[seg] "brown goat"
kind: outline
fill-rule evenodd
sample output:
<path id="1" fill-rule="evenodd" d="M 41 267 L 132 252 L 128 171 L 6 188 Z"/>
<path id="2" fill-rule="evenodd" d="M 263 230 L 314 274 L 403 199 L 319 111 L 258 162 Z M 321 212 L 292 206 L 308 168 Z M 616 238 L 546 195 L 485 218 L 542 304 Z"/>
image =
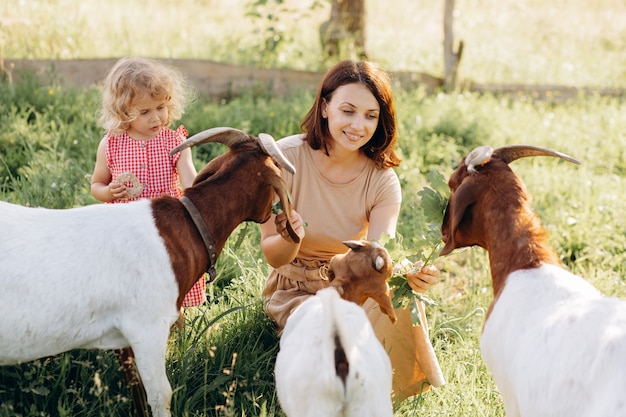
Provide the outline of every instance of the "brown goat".
<path id="1" fill-rule="evenodd" d="M 343 242 L 350 250 L 344 254 L 335 255 L 329 263 L 328 272 L 330 286 L 335 287 L 344 300 L 351 301 L 362 306 L 369 297 L 379 304 L 382 312 L 388 315 L 392 322 L 396 322 L 397 318 L 390 297 L 387 281 L 391 276 L 393 269 L 392 260 L 387 250 L 376 242 L 352 240 Z"/>
<path id="2" fill-rule="evenodd" d="M 580 162 L 564 154 L 532 146 L 511 146 L 494 150 L 487 145 L 475 149 L 463 159 L 448 181 L 451 194 L 442 225 L 442 240 L 446 243 L 439 256 L 447 255 L 456 248 L 478 245 L 487 250 L 489 254 L 494 292 L 496 299 L 501 291 L 506 277 L 514 270 L 534 268 L 544 263 L 559 264 L 558 257 L 547 241 L 547 235 L 539 220 L 530 207 L 530 199 L 521 180 L 510 168 L 508 164 L 521 157 L 538 156 L 553 156 L 575 163 Z"/>
<path id="3" fill-rule="evenodd" d="M 530 199 L 522 182 L 507 164 L 521 157 L 542 155 L 558 157 L 573 163 L 579 162 L 567 155 L 541 148 L 525 146 L 512 146 L 494 150 L 489 147 L 478 147 L 464 159 L 448 181 L 451 195 L 442 226 L 442 239 L 446 244 L 440 255 L 446 255 L 456 248 L 479 245 L 488 251 L 494 292 L 494 298 L 488 312 L 480 341 L 482 356 L 502 396 L 506 417 L 609 416 L 626 416 L 624 393 L 626 386 L 626 301 L 605 296 L 586 280 L 560 267 L 557 255 L 548 243 L 546 234 L 530 205 Z"/>
<path id="4" fill-rule="evenodd" d="M 172 155 L 188 147 L 207 142 L 220 142 L 230 147 L 229 152 L 213 159 L 200 171 L 194 180 L 193 186 L 185 190 L 184 194 L 197 208 L 215 243 L 214 252 L 218 257 L 226 241 L 236 226 L 245 221 L 264 222 L 269 219 L 275 191 L 287 216 L 287 228 L 293 241 L 299 243 L 299 238 L 291 226 L 291 204 L 280 171 L 280 166 L 295 172 L 294 168 L 285 158 L 268 135 L 260 134 L 258 139 L 233 128 L 214 128 L 196 134 L 171 151 Z M 172 264 L 180 290 L 177 307 L 181 306 L 185 295 L 209 264 L 216 261 L 209 258 L 209 253 L 194 221 L 189 221 L 190 215 L 187 209 L 175 199 L 163 197 L 153 201 L 153 211 L 157 227 L 165 242 L 172 259 Z M 174 217 L 181 220 L 173 222 Z"/>
<path id="5" fill-rule="evenodd" d="M 0 317 L 0 365 L 16 364 L 80 348 L 121 349 L 118 356 L 129 373 L 132 368 L 126 365 L 135 359 L 139 377 L 127 373 L 127 380 L 136 382 L 131 389 L 139 414 L 148 414 L 141 398 L 145 394 L 155 417 L 169 417 L 172 390 L 166 375 L 166 348 L 171 326 L 177 319 L 184 296 L 205 271 L 214 274 L 214 265 L 230 234 L 243 221 L 265 222 L 270 218 L 272 204 L 278 195 L 290 224 L 291 206 L 279 166 L 294 171 L 269 135 L 261 134 L 256 138 L 233 128 L 215 128 L 196 134 L 171 152 L 203 142 L 219 142 L 228 146 L 229 151 L 211 161 L 199 174 L 180 200 L 169 196 L 118 205 L 96 205 L 60 210 L 25 207 L 0 201 Z M 45 271 L 45 280 L 28 279 Z M 296 233 L 291 229 L 291 240 L 300 241 Z"/>

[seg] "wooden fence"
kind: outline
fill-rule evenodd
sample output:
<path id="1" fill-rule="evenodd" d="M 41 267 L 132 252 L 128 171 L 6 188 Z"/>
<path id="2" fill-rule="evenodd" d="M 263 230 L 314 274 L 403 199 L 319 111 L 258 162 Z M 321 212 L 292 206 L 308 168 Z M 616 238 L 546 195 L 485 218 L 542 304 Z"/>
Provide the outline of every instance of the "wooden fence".
<path id="1" fill-rule="evenodd" d="M 319 72 L 290 70 L 286 69 L 267 69 L 232 65 L 204 60 L 185 59 L 169 60 L 162 60 L 179 69 L 190 81 L 202 97 L 227 98 L 234 97 L 246 91 L 258 90 L 281 96 L 303 90 L 315 91 L 323 74 Z M 34 73 L 46 81 L 55 80 L 64 86 L 87 87 L 96 85 L 103 80 L 108 69 L 112 67 L 118 58 L 103 59 L 57 60 L 0 60 L 0 71 L 8 82 L 19 83 L 25 72 Z M 529 96 L 534 98 L 565 99 L 574 98 L 583 93 L 589 93 L 613 96 L 625 96 L 626 92 L 621 88 L 598 89 L 553 85 L 514 85 L 467 82 L 462 85 L 457 85 L 458 89 L 472 92 Z M 437 91 L 445 84 L 443 78 L 417 72 L 391 72 L 391 77 L 395 87 L 408 89 L 420 86 L 430 93 Z"/>
<path id="2" fill-rule="evenodd" d="M 206 60 L 178 59 L 176 60 L 161 60 L 180 70 L 190 81 L 202 96 L 221 98 L 228 98 L 249 90 L 259 89 L 278 95 L 284 95 L 303 90 L 315 90 L 323 74 L 318 72 L 300 71 L 284 69 L 268 69 L 230 65 Z M 25 72 L 33 73 L 47 81 L 54 79 L 64 86 L 85 87 L 93 86 L 102 81 L 106 73 L 119 58 L 106 59 L 58 60 L 5 60 L 0 68 L 11 82 L 19 83 Z M 442 84 L 442 80 L 426 74 L 414 73 L 393 73 L 392 75 L 395 84 L 400 87 L 410 88 L 422 84 L 428 91 L 433 91 Z"/>

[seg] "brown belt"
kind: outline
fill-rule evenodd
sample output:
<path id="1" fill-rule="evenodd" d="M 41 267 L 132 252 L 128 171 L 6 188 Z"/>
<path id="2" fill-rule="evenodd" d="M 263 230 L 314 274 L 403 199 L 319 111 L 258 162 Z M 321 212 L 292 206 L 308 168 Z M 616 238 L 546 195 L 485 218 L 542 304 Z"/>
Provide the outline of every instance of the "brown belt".
<path id="1" fill-rule="evenodd" d="M 328 267 L 328 262 L 324 261 L 303 261 L 296 258 L 292 263 L 284 265 L 276 269 L 278 273 L 286 278 L 296 281 L 304 282 L 309 281 L 316 281 L 323 280 L 328 281 L 327 271 Z"/>

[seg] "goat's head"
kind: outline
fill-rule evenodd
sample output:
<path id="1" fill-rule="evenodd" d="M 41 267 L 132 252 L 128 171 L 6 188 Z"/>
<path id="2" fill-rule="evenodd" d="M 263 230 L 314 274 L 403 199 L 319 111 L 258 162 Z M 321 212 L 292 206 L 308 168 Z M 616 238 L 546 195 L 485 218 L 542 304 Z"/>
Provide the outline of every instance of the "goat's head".
<path id="1" fill-rule="evenodd" d="M 573 158 L 562 153 L 543 148 L 524 145 L 517 145 L 494 149 L 489 146 L 481 146 L 471 151 L 452 174 L 448 182 L 451 193 L 442 224 L 442 239 L 445 244 L 439 256 L 449 254 L 453 249 L 475 245 L 486 248 L 484 228 L 490 224 L 499 224 L 502 218 L 513 213 L 520 213 L 529 210 L 526 206 L 528 199 L 523 183 L 507 164 L 522 157 L 539 156 L 550 156 L 560 158 L 576 164 L 581 163 Z"/>
<path id="2" fill-rule="evenodd" d="M 282 153 L 271 136 L 263 133 L 256 137 L 249 135 L 242 131 L 228 127 L 216 127 L 196 134 L 173 149 L 171 155 L 188 147 L 207 142 L 217 142 L 228 146 L 230 151 L 209 162 L 197 175 L 191 188 L 185 191 L 193 194 L 202 184 L 210 182 L 216 184 L 220 182 L 228 183 L 233 193 L 242 194 L 248 194 L 255 203 L 244 208 L 248 211 L 246 220 L 262 223 L 268 220 L 271 214 L 271 208 L 274 198 L 273 190 L 280 200 L 283 209 L 287 217 L 287 229 L 292 240 L 297 243 L 300 239 L 291 226 L 291 214 L 292 206 L 285 183 L 281 175 L 281 167 L 293 174 L 295 169 Z"/>
<path id="3" fill-rule="evenodd" d="M 392 260 L 387 250 L 376 242 L 352 240 L 343 242 L 350 250 L 344 254 L 336 254 L 329 263 L 328 275 L 331 286 L 335 287 L 343 299 L 363 305 L 367 298 L 371 298 L 379 304 L 382 312 L 388 315 L 392 322 L 396 322 L 397 318 L 391 302 L 387 280 L 391 277 L 393 268 Z"/>

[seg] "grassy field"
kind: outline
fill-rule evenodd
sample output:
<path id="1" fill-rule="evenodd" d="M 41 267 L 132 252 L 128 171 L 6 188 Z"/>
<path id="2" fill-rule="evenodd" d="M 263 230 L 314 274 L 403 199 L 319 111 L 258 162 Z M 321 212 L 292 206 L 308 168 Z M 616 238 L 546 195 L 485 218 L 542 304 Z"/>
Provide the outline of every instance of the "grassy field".
<path id="1" fill-rule="evenodd" d="M 626 101 L 587 95 L 565 102 L 461 93 L 426 95 L 421 90 L 396 90 L 402 164 L 396 171 L 402 180 L 404 201 L 398 230 L 408 251 L 422 239 L 425 220 L 419 209 L 418 191 L 427 184 L 426 175 L 432 167 L 448 177 L 462 156 L 477 145 L 534 144 L 565 152 L 583 161 L 579 167 L 549 158 L 523 159 L 512 164 L 533 197 L 534 205 L 565 267 L 584 276 L 605 293 L 626 298 L 626 223 L 622 199 L 626 192 Z M 252 54 L 236 52 L 235 44 L 251 52 L 268 32 L 254 32 L 268 23 L 268 18 L 244 18 L 247 1 L 206 1 L 154 2 L 158 8 L 133 1 L 110 1 L 107 14 L 93 2 L 65 1 L 16 2 L 18 12 L 3 3 L 0 7 L 0 45 L 4 57 L 68 58 L 133 54 L 174 57 L 196 57 L 250 65 L 319 68 L 324 66 L 317 55 L 316 25 L 326 17 L 328 6 L 324 1 L 319 10 L 310 10 L 311 1 L 289 2 L 281 8 L 301 8 L 302 17 L 282 20 L 286 40 L 274 54 L 256 59 Z M 272 370 L 278 342 L 273 327 L 261 310 L 259 294 L 268 270 L 259 248 L 259 227 L 250 223 L 235 230 L 218 262 L 218 280 L 209 287 L 209 304 L 190 311 L 186 328 L 171 335 L 167 372 L 175 391 L 171 410 L 177 416 L 282 416 L 273 388 Z M 458 0 L 458 36 L 468 43 L 462 74 L 483 81 L 578 84 L 624 86 L 625 8 L 622 1 L 557 1 L 547 4 L 532 0 L 524 3 Z M 69 90 L 31 80 L 15 86 L 0 81 L 0 200 L 59 209 L 95 203 L 84 175 L 92 172 L 97 144 L 103 133 L 97 125 L 98 90 Z M 482 417 L 503 415 L 502 401 L 480 355 L 479 338 L 491 291 L 485 252 L 477 248 L 459 251 L 434 262 L 442 271 L 441 281 L 427 293 L 437 304 L 427 308 L 431 338 L 448 384 L 402 403 L 395 417 L 422 416 Z M 17 366 L 0 367 L 0 416 L 128 416 L 129 400 L 112 352 L 75 351 Z M 370 18 L 368 32 L 371 54 L 390 68 L 440 72 L 441 2 L 404 0 L 401 7 L 384 7 L 381 2 L 369 1 Z M 297 132 L 299 121 L 312 101 L 312 91 L 279 98 L 257 93 L 218 103 L 201 98 L 191 106 L 182 121 L 191 133 L 216 125 L 233 126 L 253 133 L 268 132 L 277 137 Z M 197 168 L 225 149 L 219 145 L 205 145 L 193 150 Z M 145 25 L 137 25 L 135 16 L 146 19 Z"/>

